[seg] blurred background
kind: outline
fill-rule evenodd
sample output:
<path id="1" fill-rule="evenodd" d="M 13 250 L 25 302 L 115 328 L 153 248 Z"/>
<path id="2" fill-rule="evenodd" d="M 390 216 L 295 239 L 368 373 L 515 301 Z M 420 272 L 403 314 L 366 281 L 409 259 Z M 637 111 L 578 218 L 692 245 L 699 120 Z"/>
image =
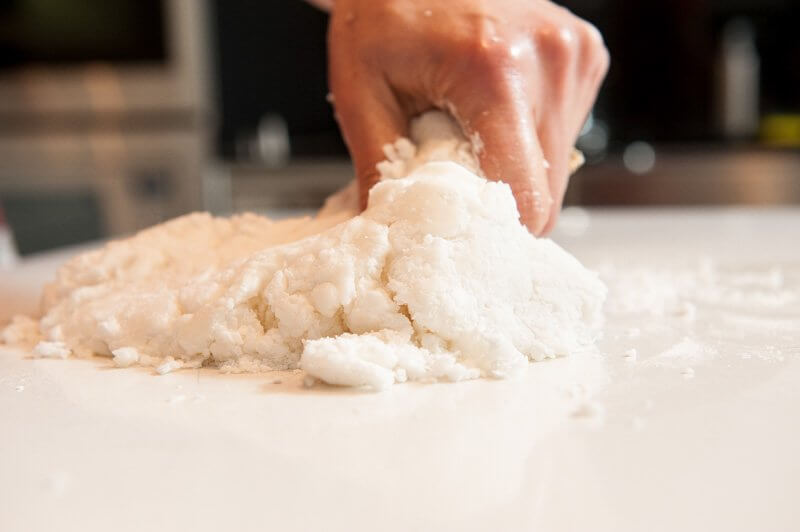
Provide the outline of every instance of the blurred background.
<path id="1" fill-rule="evenodd" d="M 325 38 L 327 15 L 298 0 L 0 0 L 0 250 L 15 247 L 20 255 L 128 233 L 189 211 L 205 209 L 221 214 L 249 210 L 276 215 L 319 207 L 324 197 L 346 183 L 353 175 L 327 100 Z M 800 3 L 795 0 L 570 0 L 561 3 L 597 25 L 606 37 L 613 64 L 595 109 L 578 141 L 588 163 L 573 179 L 566 202 L 572 205 L 604 206 L 800 204 Z M 11 256 L 0 252 L 0 264 Z"/>

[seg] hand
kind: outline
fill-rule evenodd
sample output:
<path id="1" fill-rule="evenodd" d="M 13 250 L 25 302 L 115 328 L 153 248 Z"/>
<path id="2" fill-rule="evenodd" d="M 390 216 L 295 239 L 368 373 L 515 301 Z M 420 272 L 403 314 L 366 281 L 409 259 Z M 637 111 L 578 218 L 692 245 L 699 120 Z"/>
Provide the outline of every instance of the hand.
<path id="1" fill-rule="evenodd" d="M 407 134 L 409 119 L 434 107 L 450 111 L 470 138 L 476 133 L 483 144 L 479 156 L 482 169 L 488 178 L 508 182 L 514 193 L 523 223 L 535 234 L 547 233 L 555 223 L 568 182 L 568 159 L 578 134 L 592 106 L 610 61 L 600 33 L 590 24 L 546 0 L 450 0 L 442 3 L 429 0 L 336 0 L 329 29 L 329 75 L 338 120 L 354 160 L 364 206 L 368 190 L 379 179 L 374 165 L 384 159 L 383 146 Z"/>

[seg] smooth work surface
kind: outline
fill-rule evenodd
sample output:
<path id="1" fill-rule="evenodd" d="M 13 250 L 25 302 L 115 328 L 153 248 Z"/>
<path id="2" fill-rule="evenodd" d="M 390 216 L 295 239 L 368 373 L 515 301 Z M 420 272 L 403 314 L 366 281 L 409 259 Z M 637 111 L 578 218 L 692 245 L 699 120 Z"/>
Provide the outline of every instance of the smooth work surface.
<path id="1" fill-rule="evenodd" d="M 109 360 L 36 360 L 21 352 L 0 348 L 0 531 L 101 530 L 437 530 L 598 530 L 619 531 L 794 530 L 800 522 L 800 305 L 800 210 L 568 211 L 553 237 L 608 281 L 607 327 L 598 351 L 531 365 L 521 377 L 506 381 L 483 380 L 457 384 L 399 385 L 381 395 L 327 387 L 303 388 L 300 374 L 222 375 L 211 369 L 182 371 L 160 377 L 145 369 L 115 369 Z M 1 273 L 0 294 L 4 313 L 32 308 L 35 295 L 64 254 Z"/>

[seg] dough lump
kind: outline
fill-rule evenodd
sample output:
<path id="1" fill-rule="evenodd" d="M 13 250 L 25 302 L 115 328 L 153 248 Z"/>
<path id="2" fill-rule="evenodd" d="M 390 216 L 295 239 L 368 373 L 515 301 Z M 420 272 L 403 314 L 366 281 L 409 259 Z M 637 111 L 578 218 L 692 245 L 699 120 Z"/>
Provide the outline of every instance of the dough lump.
<path id="1" fill-rule="evenodd" d="M 472 147 L 445 116 L 434 112 L 414 122 L 411 140 L 402 139 L 387 149 L 387 160 L 379 167 L 385 179 L 371 190 L 368 209 L 354 216 L 352 190 L 332 199 L 318 217 L 276 222 L 250 214 L 225 219 L 203 214 L 190 214 L 79 256 L 64 265 L 45 291 L 37 337 L 51 350 L 78 356 L 108 355 L 120 366 L 151 365 L 162 373 L 183 367 L 215 366 L 229 373 L 301 368 L 311 377 L 334 384 L 383 389 L 397 382 L 470 379 L 481 376 L 508 377 L 535 361 L 579 352 L 592 344 L 601 325 L 605 286 L 573 257 L 548 239 L 536 239 L 521 225 L 510 187 L 479 177 Z M 4 337 L 19 339 L 21 331 L 7 330 Z M 30 320 L 17 320 L 18 326 L 30 331 Z"/>

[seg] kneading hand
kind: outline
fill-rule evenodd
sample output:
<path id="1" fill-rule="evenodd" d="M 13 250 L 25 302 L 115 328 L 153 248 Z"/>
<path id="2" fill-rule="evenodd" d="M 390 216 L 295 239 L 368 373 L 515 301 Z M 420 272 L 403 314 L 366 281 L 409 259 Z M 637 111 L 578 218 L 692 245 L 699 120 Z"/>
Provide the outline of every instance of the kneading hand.
<path id="1" fill-rule="evenodd" d="M 336 0 L 329 29 L 329 57 L 330 81 L 338 120 L 355 163 L 363 205 L 368 190 L 377 180 L 376 164 L 385 158 L 382 147 L 407 134 L 408 119 L 436 106 L 451 112 L 469 137 L 480 139 L 479 160 L 487 178 L 508 182 L 514 193 L 523 221 L 535 235 L 550 231 L 557 217 L 568 181 L 568 163 L 574 142 L 592 106 L 610 61 L 600 33 L 590 24 L 547 0 Z"/>

